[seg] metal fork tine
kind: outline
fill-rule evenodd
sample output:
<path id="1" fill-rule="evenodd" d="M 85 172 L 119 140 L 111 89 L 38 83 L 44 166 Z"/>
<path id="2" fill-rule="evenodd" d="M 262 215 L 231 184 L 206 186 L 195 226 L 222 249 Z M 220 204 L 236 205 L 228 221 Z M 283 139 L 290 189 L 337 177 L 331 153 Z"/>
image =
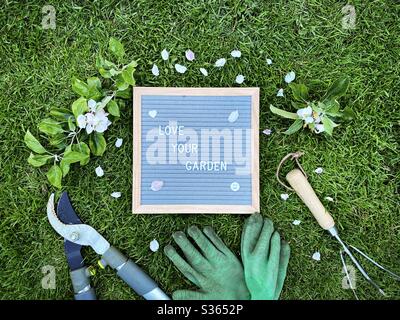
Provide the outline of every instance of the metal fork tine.
<path id="1" fill-rule="evenodd" d="M 349 285 L 356 299 L 356 300 L 360 300 L 359 299 L 357 295 L 354 286 L 353 288 L 352 282 L 349 275 L 347 266 L 345 262 L 344 255 L 342 250 L 340 250 L 340 256 L 342 263 L 347 279 L 349 283 Z"/>
<path id="2" fill-rule="evenodd" d="M 349 249 L 346 245 L 337 234 L 335 237 L 339 242 L 342 246 L 344 251 L 350 258 L 353 262 L 357 268 L 368 282 L 372 285 L 384 296 L 386 296 L 385 292 L 379 287 L 377 283 L 370 278 L 368 274 L 353 255 Z"/>
<path id="3" fill-rule="evenodd" d="M 366 254 L 359 249 L 354 246 L 350 245 L 349 246 L 373 264 L 379 268 L 390 274 L 392 277 L 399 281 L 400 281 L 400 276 L 384 267 L 371 258 Z"/>

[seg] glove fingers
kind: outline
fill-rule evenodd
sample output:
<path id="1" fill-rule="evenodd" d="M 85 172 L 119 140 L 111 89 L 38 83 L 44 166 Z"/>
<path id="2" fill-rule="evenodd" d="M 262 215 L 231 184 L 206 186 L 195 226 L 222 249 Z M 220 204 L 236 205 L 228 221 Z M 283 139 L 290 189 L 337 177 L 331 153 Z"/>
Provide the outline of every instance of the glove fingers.
<path id="1" fill-rule="evenodd" d="M 195 242 L 202 251 L 207 259 L 211 260 L 216 258 L 220 252 L 201 231 L 197 226 L 190 226 L 188 230 L 188 234 L 192 237 Z"/>
<path id="2" fill-rule="evenodd" d="M 202 292 L 198 291 L 182 290 L 178 290 L 174 292 L 173 292 L 172 296 L 173 300 L 206 300 L 206 295 Z"/>
<path id="3" fill-rule="evenodd" d="M 183 232 L 179 231 L 173 234 L 173 238 L 178 246 L 181 248 L 187 260 L 190 264 L 190 265 L 196 269 L 199 268 L 203 267 L 207 265 L 207 261 L 206 260 L 203 256 L 193 245 L 187 238 L 185 234 Z"/>
<path id="4" fill-rule="evenodd" d="M 274 293 L 276 290 L 279 267 L 280 258 L 281 246 L 281 242 L 279 233 L 276 230 L 271 237 L 270 246 L 270 250 L 268 260 L 269 279 L 271 286 L 274 286 Z"/>
<path id="5" fill-rule="evenodd" d="M 261 232 L 254 250 L 254 254 L 263 257 L 268 258 L 270 249 L 270 245 L 271 237 L 274 232 L 274 227 L 272 221 L 269 219 L 264 219 L 264 220 Z"/>
<path id="6" fill-rule="evenodd" d="M 262 216 L 258 213 L 252 215 L 246 219 L 245 224 L 243 228 L 241 240 L 241 253 L 242 257 L 246 258 L 246 255 L 252 252 L 256 246 L 259 235 L 262 229 L 263 223 Z"/>
<path id="7" fill-rule="evenodd" d="M 199 287 L 201 287 L 200 283 L 202 278 L 200 274 L 191 267 L 177 252 L 173 246 L 169 245 L 167 245 L 164 249 L 164 251 L 167 256 L 186 278 Z"/>
<path id="8" fill-rule="evenodd" d="M 216 248 L 222 252 L 227 255 L 231 254 L 231 252 L 220 237 L 215 233 L 214 229 L 208 226 L 204 228 L 203 231 L 206 235 L 209 238 Z"/>
<path id="9" fill-rule="evenodd" d="M 280 258 L 278 275 L 277 282 L 275 297 L 276 300 L 278 300 L 283 287 L 286 276 L 290 255 L 290 248 L 289 244 L 285 241 L 282 241 L 281 247 Z"/>

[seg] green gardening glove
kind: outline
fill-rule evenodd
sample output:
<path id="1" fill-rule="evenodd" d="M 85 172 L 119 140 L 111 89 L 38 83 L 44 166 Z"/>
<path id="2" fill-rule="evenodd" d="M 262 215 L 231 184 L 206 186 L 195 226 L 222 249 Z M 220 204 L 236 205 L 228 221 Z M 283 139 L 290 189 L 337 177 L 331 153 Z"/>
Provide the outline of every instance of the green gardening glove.
<path id="1" fill-rule="evenodd" d="M 251 295 L 251 300 L 278 300 L 285 280 L 290 254 L 290 247 L 286 242 L 281 241 L 279 233 L 275 231 L 272 221 L 268 219 L 263 219 L 260 214 L 254 214 L 247 219 L 242 233 L 241 248 L 241 253 L 245 276 L 246 283 Z"/>
<path id="2" fill-rule="evenodd" d="M 195 226 L 191 226 L 188 230 L 189 236 L 193 239 L 200 251 L 191 243 L 183 232 L 177 232 L 173 234 L 173 238 L 182 251 L 186 259 L 183 259 L 171 245 L 166 246 L 164 250 L 166 255 L 185 276 L 201 290 L 197 291 L 183 290 L 174 291 L 173 295 L 173 300 L 241 300 L 250 299 L 250 295 L 245 283 L 243 268 L 241 263 L 233 253 L 229 250 L 221 239 L 217 235 L 211 227 L 205 227 L 203 232 Z"/>

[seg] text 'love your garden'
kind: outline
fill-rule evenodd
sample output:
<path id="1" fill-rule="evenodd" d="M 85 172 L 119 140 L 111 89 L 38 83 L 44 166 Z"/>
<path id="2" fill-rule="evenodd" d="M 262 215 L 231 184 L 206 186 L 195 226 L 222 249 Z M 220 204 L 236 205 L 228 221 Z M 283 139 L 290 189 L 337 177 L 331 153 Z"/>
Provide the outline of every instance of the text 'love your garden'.
<path id="1" fill-rule="evenodd" d="M 180 164 L 184 166 L 187 171 L 206 172 L 225 172 L 229 170 L 229 166 L 233 165 L 236 175 L 250 175 L 251 140 L 252 130 L 240 128 L 208 128 L 195 129 L 181 125 L 176 121 L 169 121 L 167 125 L 160 125 L 149 130 L 146 135 L 146 142 L 150 143 L 146 150 L 146 160 L 151 165 L 171 165 Z"/>

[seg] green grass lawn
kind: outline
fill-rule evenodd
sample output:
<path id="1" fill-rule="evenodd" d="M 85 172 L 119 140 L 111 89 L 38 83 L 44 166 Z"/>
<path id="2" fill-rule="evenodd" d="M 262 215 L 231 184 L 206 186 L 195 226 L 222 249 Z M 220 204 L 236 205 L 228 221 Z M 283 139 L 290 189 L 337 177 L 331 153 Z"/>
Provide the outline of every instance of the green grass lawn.
<path id="1" fill-rule="evenodd" d="M 130 58 L 138 60 L 137 86 L 229 87 L 239 72 L 246 76 L 245 86 L 260 86 L 260 129 L 272 128 L 272 136 L 260 135 L 261 214 L 270 217 L 293 249 L 282 299 L 353 299 L 352 291 L 342 289 L 342 270 L 338 244 L 318 226 L 307 209 L 293 193 L 286 202 L 279 198 L 284 191 L 273 176 L 282 156 L 299 149 L 306 151 L 302 162 L 319 197 L 332 196 L 336 202 L 324 202 L 335 218 L 342 237 L 400 274 L 399 160 L 400 100 L 400 3 L 395 1 L 351 1 L 357 12 L 356 30 L 342 30 L 342 8 L 347 1 L 329 0 L 264 1 L 260 0 L 155 1 L 143 0 L 119 1 L 109 0 L 83 4 L 79 1 L 26 1 L 22 4 L 6 0 L 0 3 L 0 91 L 0 299 L 73 299 L 73 294 L 61 238 L 53 230 L 46 217 L 45 206 L 52 189 L 48 184 L 44 172 L 29 166 L 26 160 L 30 153 L 22 141 L 27 128 L 36 136 L 40 136 L 36 126 L 52 106 L 69 106 L 76 96 L 71 89 L 71 78 L 75 75 L 82 79 L 96 74 L 95 58 L 99 51 L 104 51 L 111 36 L 121 39 Z M 212 225 L 231 248 L 238 252 L 244 215 L 133 215 L 131 211 L 132 171 L 132 110 L 127 108 L 120 121 L 112 126 L 106 136 L 110 145 L 103 157 L 94 159 L 85 167 L 74 167 L 63 183 L 83 221 L 91 225 L 152 275 L 168 293 L 179 288 L 192 287 L 174 267 L 160 250 L 153 254 L 149 249 L 149 242 L 156 237 L 162 247 L 171 242 L 171 234 L 194 224 L 201 226 Z M 312 85 L 317 93 L 322 93 L 331 82 L 344 74 L 350 78 L 350 89 L 341 102 L 355 110 L 356 118 L 336 128 L 332 138 L 304 131 L 292 136 L 282 134 L 292 122 L 272 114 L 268 109 L 270 102 L 279 108 L 290 109 L 290 98 L 276 98 L 277 89 L 285 86 L 282 76 L 293 69 L 299 81 Z M 100 299 L 139 299 L 110 269 L 98 270 L 92 282 Z M 167 67 L 157 79 L 150 72 L 153 63 L 163 66 L 160 53 L 165 47 L 180 61 L 184 63 L 184 50 L 191 48 L 196 54 L 196 59 L 184 76 Z M 210 75 L 203 78 L 198 68 L 230 53 L 235 48 L 242 50 L 242 57 L 219 70 L 209 67 Z M 392 298 L 400 298 L 400 284 L 367 265 L 367 269 Z M 41 8 L 48 3 L 56 8 L 56 30 L 43 30 Z M 42 266 L 53 265 L 57 271 L 55 291 L 41 288 Z M 380 295 L 357 273 L 357 293 L 362 299 L 382 299 Z M 84 250 L 87 264 L 96 264 L 97 255 L 91 250 Z M 111 147 L 118 136 L 126 141 L 120 149 Z M 105 177 L 97 178 L 94 170 L 100 164 L 105 171 Z M 322 261 L 313 261 L 310 256 L 319 249 Z M 109 197 L 112 191 L 122 191 L 122 197 L 118 199 Z M 324 167 L 324 174 L 318 175 L 313 172 L 316 167 Z M 291 223 L 296 219 L 303 221 L 298 227 Z M 267 57 L 274 61 L 269 67 L 266 62 Z"/>

